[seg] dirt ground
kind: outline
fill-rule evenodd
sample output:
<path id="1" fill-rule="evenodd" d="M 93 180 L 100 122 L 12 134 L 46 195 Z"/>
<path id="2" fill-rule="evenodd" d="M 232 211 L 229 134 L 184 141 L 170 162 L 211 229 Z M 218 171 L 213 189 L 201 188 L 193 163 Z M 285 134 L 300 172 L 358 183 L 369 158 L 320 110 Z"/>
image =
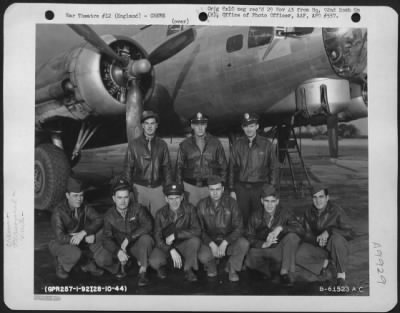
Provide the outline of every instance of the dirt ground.
<path id="1" fill-rule="evenodd" d="M 368 212 L 368 140 L 339 140 L 339 158 L 334 160 L 330 159 L 326 141 L 301 140 L 302 152 L 311 183 L 321 182 L 329 186 L 331 199 L 342 206 L 352 220 L 355 237 L 350 243 L 350 258 L 347 277 L 350 292 L 337 292 L 332 283 L 319 281 L 318 277 L 299 266 L 296 271 L 296 284 L 292 287 L 283 287 L 276 278 L 266 282 L 258 273 L 247 270 L 240 273 L 241 280 L 237 283 L 230 283 L 220 264 L 220 273 L 216 279 L 209 281 L 201 268 L 198 273 L 199 281 L 195 283 L 184 283 L 182 272 L 170 269 L 169 279 L 161 282 L 153 271 L 149 272 L 151 284 L 145 287 L 137 287 L 137 266 L 130 267 L 127 278 L 120 281 L 106 273 L 101 277 L 95 277 L 76 271 L 65 281 L 61 281 L 55 276 L 54 262 L 46 246 L 53 236 L 50 226 L 50 213 L 37 211 L 35 215 L 35 238 L 34 290 L 36 294 L 43 294 L 46 287 L 63 285 L 84 286 L 126 286 L 126 290 L 110 292 L 116 294 L 169 295 L 327 295 L 341 295 L 364 296 L 369 295 Z M 106 177 L 118 173 L 121 168 L 121 164 L 126 146 L 119 145 L 112 148 L 105 148 L 99 152 L 89 151 L 82 155 L 81 162 L 75 171 L 88 177 L 88 172 L 95 172 L 91 179 L 106 182 Z M 287 169 L 282 178 L 281 205 L 292 208 L 299 217 L 312 200 L 308 194 L 306 180 L 300 178 L 299 191 L 295 193 Z M 86 195 L 87 199 L 98 211 L 103 213 L 112 204 L 107 184 L 103 187 L 93 188 Z M 175 139 L 167 140 L 171 150 L 171 157 L 174 161 L 179 140 Z M 97 161 L 102 160 L 101 167 Z M 223 145 L 228 146 L 225 139 Z"/>

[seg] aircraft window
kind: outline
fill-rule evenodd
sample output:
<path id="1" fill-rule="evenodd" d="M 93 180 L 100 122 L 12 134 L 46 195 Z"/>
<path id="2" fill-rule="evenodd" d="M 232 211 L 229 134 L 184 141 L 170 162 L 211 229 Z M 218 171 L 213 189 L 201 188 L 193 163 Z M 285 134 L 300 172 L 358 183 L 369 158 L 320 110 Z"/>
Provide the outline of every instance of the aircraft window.
<path id="1" fill-rule="evenodd" d="M 300 33 L 302 35 L 309 34 L 313 32 L 314 28 L 306 27 L 296 27 L 295 26 L 294 31 Z"/>
<path id="2" fill-rule="evenodd" d="M 251 48 L 268 44 L 272 41 L 274 33 L 274 28 L 272 27 L 250 27 L 249 29 L 248 44 L 248 48 Z"/>
<path id="3" fill-rule="evenodd" d="M 169 36 L 178 32 L 182 31 L 183 29 L 183 25 L 168 25 L 167 28 L 167 36 Z"/>
<path id="4" fill-rule="evenodd" d="M 243 35 L 236 35 L 229 38 L 228 39 L 226 45 L 226 49 L 228 53 L 240 50 L 243 46 Z"/>

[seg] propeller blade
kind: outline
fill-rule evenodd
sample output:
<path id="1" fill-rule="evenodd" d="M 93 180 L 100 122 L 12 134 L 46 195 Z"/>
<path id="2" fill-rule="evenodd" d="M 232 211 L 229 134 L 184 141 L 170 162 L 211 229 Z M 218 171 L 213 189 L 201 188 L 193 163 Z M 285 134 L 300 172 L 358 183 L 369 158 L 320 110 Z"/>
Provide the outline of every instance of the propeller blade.
<path id="1" fill-rule="evenodd" d="M 129 60 L 126 59 L 120 56 L 111 49 L 98 34 L 91 29 L 88 25 L 82 24 L 67 24 L 72 30 L 82 37 L 101 52 L 107 55 L 118 62 L 124 66 L 126 66 Z"/>
<path id="2" fill-rule="evenodd" d="M 195 40 L 195 30 L 191 28 L 184 31 L 169 39 L 156 48 L 149 56 L 150 63 L 154 66 L 164 61 L 173 56 L 182 50 Z"/>
<path id="3" fill-rule="evenodd" d="M 337 158 L 338 156 L 338 119 L 337 115 L 329 115 L 327 119 L 328 136 L 328 140 L 330 157 L 333 158 Z"/>
<path id="4" fill-rule="evenodd" d="M 128 90 L 129 90 L 127 95 L 126 102 L 126 127 L 128 142 L 128 148 L 133 147 L 133 140 L 141 135 L 142 131 L 140 120 L 143 108 L 143 97 L 137 81 L 133 78 L 129 83 Z"/>

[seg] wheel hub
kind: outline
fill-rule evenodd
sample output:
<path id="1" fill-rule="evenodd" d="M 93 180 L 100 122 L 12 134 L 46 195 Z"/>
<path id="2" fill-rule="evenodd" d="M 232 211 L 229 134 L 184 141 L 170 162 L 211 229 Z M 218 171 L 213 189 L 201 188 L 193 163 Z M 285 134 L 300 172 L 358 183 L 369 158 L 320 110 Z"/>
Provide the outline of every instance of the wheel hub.
<path id="1" fill-rule="evenodd" d="M 41 165 L 37 162 L 35 162 L 34 175 L 34 182 L 35 194 L 40 193 L 43 188 L 44 184 L 44 170 Z"/>

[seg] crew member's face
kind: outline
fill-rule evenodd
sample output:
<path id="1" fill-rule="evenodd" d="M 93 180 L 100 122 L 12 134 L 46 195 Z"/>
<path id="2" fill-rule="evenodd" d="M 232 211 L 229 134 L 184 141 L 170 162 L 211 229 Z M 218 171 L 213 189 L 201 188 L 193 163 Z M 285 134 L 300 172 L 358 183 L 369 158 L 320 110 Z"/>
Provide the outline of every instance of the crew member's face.
<path id="1" fill-rule="evenodd" d="M 112 197 L 117 209 L 120 210 L 124 210 L 128 208 L 129 202 L 129 191 L 127 190 L 119 190 L 114 193 L 113 197 Z"/>
<path id="2" fill-rule="evenodd" d="M 206 132 L 207 127 L 207 123 L 192 123 L 191 126 L 192 130 L 193 128 L 194 134 L 195 136 L 200 137 L 204 136 Z"/>
<path id="3" fill-rule="evenodd" d="M 261 198 L 261 202 L 264 208 L 267 213 L 272 214 L 275 212 L 276 208 L 279 203 L 279 199 L 274 196 L 266 196 L 268 197 Z"/>
<path id="4" fill-rule="evenodd" d="M 209 185 L 209 190 L 210 196 L 213 201 L 219 201 L 221 198 L 223 194 L 224 190 L 224 188 L 221 183 L 220 183 L 213 185 Z"/>
<path id="5" fill-rule="evenodd" d="M 248 138 L 252 138 L 256 136 L 257 131 L 259 127 L 259 124 L 257 123 L 253 123 L 248 125 L 242 126 L 242 127 L 245 134 Z"/>
<path id="6" fill-rule="evenodd" d="M 329 199 L 329 195 L 326 195 L 324 190 L 321 190 L 313 195 L 313 203 L 315 207 L 319 210 L 324 210 L 326 207 Z"/>
<path id="7" fill-rule="evenodd" d="M 168 204 L 171 210 L 175 211 L 180 207 L 181 203 L 183 200 L 183 195 L 170 195 L 165 197 L 166 201 Z"/>
<path id="8" fill-rule="evenodd" d="M 158 124 L 155 118 L 149 118 L 145 120 L 144 120 L 142 124 L 143 131 L 145 135 L 151 137 L 155 135 L 156 130 L 158 126 Z"/>
<path id="9" fill-rule="evenodd" d="M 84 199 L 84 195 L 83 191 L 78 193 L 72 192 L 66 193 L 66 197 L 69 205 L 72 209 L 79 208 L 82 204 Z"/>

